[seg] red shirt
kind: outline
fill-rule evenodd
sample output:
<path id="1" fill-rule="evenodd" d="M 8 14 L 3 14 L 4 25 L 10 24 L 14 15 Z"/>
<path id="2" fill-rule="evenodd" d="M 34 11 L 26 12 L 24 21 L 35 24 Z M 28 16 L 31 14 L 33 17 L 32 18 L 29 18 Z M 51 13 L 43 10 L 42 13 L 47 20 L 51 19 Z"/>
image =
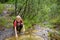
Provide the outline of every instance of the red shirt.
<path id="1" fill-rule="evenodd" d="M 20 23 L 20 24 L 23 23 L 21 19 L 20 22 L 17 23 L 16 19 L 13 24 L 15 28 L 17 24 Z"/>

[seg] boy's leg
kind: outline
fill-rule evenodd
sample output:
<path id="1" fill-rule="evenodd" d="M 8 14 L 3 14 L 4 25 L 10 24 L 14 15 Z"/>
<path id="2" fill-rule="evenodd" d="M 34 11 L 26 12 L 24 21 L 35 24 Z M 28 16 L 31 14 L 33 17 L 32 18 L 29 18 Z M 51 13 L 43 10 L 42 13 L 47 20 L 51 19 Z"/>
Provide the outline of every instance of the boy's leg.
<path id="1" fill-rule="evenodd" d="M 17 33 L 19 33 L 19 26 L 17 26 L 16 29 L 17 29 Z"/>
<path id="2" fill-rule="evenodd" d="M 19 31 L 20 33 L 23 27 L 22 23 L 19 27 Z"/>

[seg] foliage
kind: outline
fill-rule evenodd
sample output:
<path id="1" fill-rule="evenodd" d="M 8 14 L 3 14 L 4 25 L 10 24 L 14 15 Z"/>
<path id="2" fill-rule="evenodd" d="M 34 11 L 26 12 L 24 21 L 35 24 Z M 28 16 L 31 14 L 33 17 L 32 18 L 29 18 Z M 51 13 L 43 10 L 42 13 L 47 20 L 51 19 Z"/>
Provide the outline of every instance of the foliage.
<path id="1" fill-rule="evenodd" d="M 2 4 L 0 4 L 0 15 L 4 9 L 4 5 Z"/>
<path id="2" fill-rule="evenodd" d="M 8 22 L 7 21 L 4 17 L 1 18 L 0 16 L 0 26 L 6 26 L 4 25 Z"/>
<path id="3" fill-rule="evenodd" d="M 48 0 L 27 0 L 27 2 L 25 3 L 26 6 L 25 7 L 23 13 L 21 14 L 22 18 L 24 18 L 24 19 L 29 19 L 29 21 L 34 20 L 34 23 L 38 22 L 37 23 L 40 22 L 41 23 L 44 24 L 45 21 L 45 24 L 47 24 L 47 25 L 52 25 L 52 23 L 57 23 L 57 22 L 60 22 L 58 20 L 60 20 L 59 16 L 60 17 L 60 13 L 58 8 L 59 8 L 59 5 L 57 3 L 58 3 L 58 0 L 50 0 L 48 1 Z M 20 2 L 22 2 L 23 5 L 23 3 L 22 0 Z M 47 23 L 47 22 L 49 22 Z M 57 10 L 58 10 L 58 11 Z M 49 24 L 48 24 L 49 23 Z"/>
<path id="4" fill-rule="evenodd" d="M 35 23 L 40 23 L 46 25 L 44 26 L 53 27 L 54 25 L 54 24 L 59 22 L 60 24 L 60 17 L 59 19 L 60 15 L 60 1 L 58 0 L 17 0 L 17 10 L 19 14 L 25 21 L 24 21 L 26 25 L 27 23 L 27 27 L 30 23 L 31 25 Z M 10 0 L 6 3 L 8 3 L 11 4 L 9 3 L 14 4 L 15 2 L 15 0 Z"/>
<path id="5" fill-rule="evenodd" d="M 8 2 L 8 0 L 0 0 L 1 4 L 2 3 Z"/>
<path id="6" fill-rule="evenodd" d="M 16 18 L 12 16 L 12 17 L 7 16 L 9 17 L 7 17 L 3 16 L 5 17 L 0 17 L 0 26 L 4 27 L 9 28 L 13 26 L 13 21 L 15 20 L 12 20 Z"/>

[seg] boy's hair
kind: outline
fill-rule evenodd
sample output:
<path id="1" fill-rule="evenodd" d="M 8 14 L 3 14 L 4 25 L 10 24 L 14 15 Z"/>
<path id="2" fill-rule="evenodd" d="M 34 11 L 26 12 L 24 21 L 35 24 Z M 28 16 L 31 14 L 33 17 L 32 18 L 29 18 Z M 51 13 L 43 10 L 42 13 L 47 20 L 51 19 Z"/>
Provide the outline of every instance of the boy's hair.
<path id="1" fill-rule="evenodd" d="M 19 15 L 15 17 L 17 18 L 22 18 L 19 16 Z"/>

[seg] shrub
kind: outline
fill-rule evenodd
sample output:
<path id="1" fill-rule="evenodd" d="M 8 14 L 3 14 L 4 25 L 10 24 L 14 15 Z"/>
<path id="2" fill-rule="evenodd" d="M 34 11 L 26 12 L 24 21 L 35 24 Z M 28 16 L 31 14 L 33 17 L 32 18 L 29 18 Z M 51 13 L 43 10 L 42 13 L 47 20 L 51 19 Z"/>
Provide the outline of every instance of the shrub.
<path id="1" fill-rule="evenodd" d="M 0 14 L 1 14 L 4 8 L 4 5 L 2 4 L 0 4 Z"/>

